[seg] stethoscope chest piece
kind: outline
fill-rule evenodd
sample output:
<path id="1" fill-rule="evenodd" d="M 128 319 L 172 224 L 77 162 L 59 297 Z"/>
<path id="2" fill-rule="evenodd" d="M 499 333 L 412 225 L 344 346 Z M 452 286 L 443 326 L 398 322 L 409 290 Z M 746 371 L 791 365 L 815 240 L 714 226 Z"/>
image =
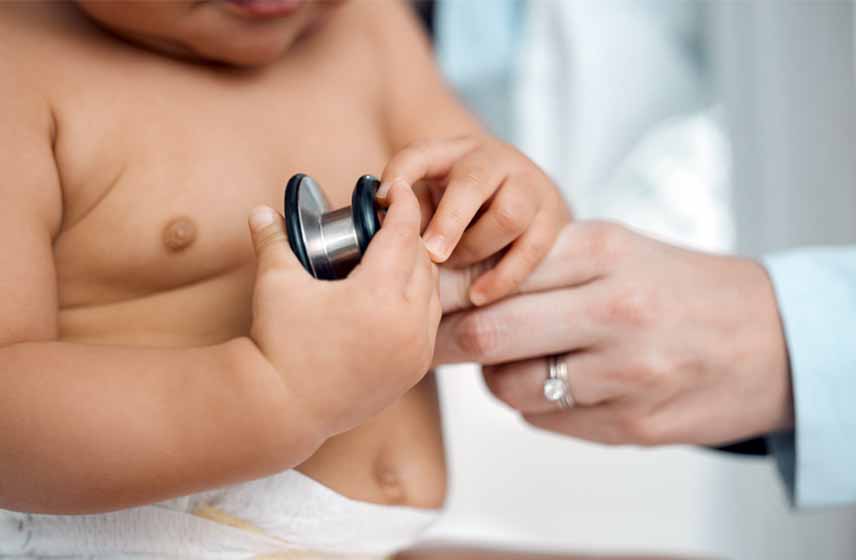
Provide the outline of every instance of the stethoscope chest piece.
<path id="1" fill-rule="evenodd" d="M 317 182 L 308 175 L 296 174 L 288 181 L 285 192 L 284 211 L 287 232 L 291 248 L 305 269 L 313 276 L 319 279 L 331 280 L 344 278 L 360 261 L 371 239 L 380 227 L 375 197 L 379 181 L 376 177 L 365 175 L 358 180 L 352 195 L 351 206 L 332 211 L 329 202 Z"/>

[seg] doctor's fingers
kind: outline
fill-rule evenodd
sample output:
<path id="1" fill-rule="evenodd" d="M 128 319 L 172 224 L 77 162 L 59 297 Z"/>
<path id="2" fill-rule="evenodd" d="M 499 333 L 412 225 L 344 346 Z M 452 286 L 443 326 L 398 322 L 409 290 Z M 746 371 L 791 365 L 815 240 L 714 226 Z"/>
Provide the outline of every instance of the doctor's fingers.
<path id="1" fill-rule="evenodd" d="M 544 413 L 523 414 L 524 420 L 534 427 L 563 435 L 594 442 L 611 445 L 635 444 L 640 445 L 654 445 L 662 442 L 658 432 L 659 419 L 653 417 L 649 418 L 641 414 L 636 414 L 633 409 L 620 402 L 616 401 L 589 407 L 579 406 L 564 410 L 556 410 Z"/>
<path id="2" fill-rule="evenodd" d="M 559 404 L 548 400 L 545 395 L 545 383 L 549 376 L 548 357 L 539 357 L 521 361 L 483 367 L 483 374 L 486 385 L 496 398 L 512 408 L 524 414 L 546 413 L 559 410 Z M 612 382 L 609 376 L 602 375 L 603 371 L 612 367 L 607 356 L 596 352 L 581 351 L 568 354 L 558 355 L 557 359 L 565 366 L 568 395 L 574 406 L 592 406 L 621 395 L 622 387 Z"/>
<path id="3" fill-rule="evenodd" d="M 631 250 L 632 239 L 621 226 L 605 222 L 577 222 L 564 226 L 547 255 L 527 278 L 523 280 L 517 292 L 522 293 L 533 293 L 581 286 L 606 277 L 621 264 L 623 255 Z M 441 267 L 440 289 L 443 308 L 446 313 L 472 307 L 470 292 L 473 284 L 487 271 L 494 267 L 499 260 L 498 255 L 464 268 Z"/>
<path id="4" fill-rule="evenodd" d="M 560 231 L 547 255 L 528 277 L 521 283 L 520 292 L 534 292 L 566 287 L 580 286 L 608 276 L 623 265 L 626 256 L 632 254 L 635 237 L 621 225 L 603 221 L 579 221 L 568 224 Z"/>
<path id="5" fill-rule="evenodd" d="M 586 348 L 606 339 L 610 334 L 593 319 L 587 308 L 591 305 L 587 289 L 572 289 L 519 295 L 483 308 L 447 315 L 441 323 L 435 357 L 435 364 L 470 362 L 485 364 L 494 364 Z"/>

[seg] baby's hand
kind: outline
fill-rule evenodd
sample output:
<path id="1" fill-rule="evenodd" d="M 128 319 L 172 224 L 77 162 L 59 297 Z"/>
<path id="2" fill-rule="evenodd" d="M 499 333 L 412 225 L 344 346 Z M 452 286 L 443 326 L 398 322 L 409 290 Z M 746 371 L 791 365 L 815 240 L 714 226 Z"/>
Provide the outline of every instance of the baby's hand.
<path id="1" fill-rule="evenodd" d="M 514 292 L 549 251 L 561 228 L 570 221 L 570 213 L 560 194 L 545 173 L 516 149 L 494 138 L 469 136 L 443 140 L 433 140 L 412 144 L 394 155 L 384 171 L 378 197 L 383 200 L 392 186 L 403 184 L 413 187 L 420 202 L 424 223 L 430 220 L 422 235 L 435 263 L 446 262 L 453 267 L 463 267 L 489 260 L 508 247 L 495 266 L 485 272 L 473 283 L 469 296 L 474 305 L 482 305 L 498 300 Z"/>
<path id="2" fill-rule="evenodd" d="M 419 236 L 420 212 L 416 198 L 408 188 L 397 186 L 390 194 L 391 203 L 382 226 L 371 242 L 360 264 L 343 280 L 331 282 L 313 279 L 302 267 L 288 245 L 282 217 L 270 208 L 260 207 L 251 215 L 250 226 L 258 262 L 253 301 L 253 318 L 251 338 L 301 406 L 301 415 L 295 421 L 315 421 L 323 437 L 352 428 L 390 405 L 422 378 L 429 369 L 441 313 L 437 284 L 437 267 L 431 261 Z"/>

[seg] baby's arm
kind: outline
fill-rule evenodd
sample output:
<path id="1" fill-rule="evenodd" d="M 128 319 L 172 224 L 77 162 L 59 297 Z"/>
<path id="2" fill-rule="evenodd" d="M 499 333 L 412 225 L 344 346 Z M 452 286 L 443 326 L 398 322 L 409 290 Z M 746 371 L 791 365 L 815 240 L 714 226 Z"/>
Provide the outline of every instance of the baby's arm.
<path id="1" fill-rule="evenodd" d="M 276 375 L 249 339 L 198 349 L 141 349 L 73 344 L 58 341 L 57 290 L 51 245 L 62 221 L 62 197 L 52 150 L 53 124 L 50 111 L 30 93 L 9 90 L 16 87 L 8 82 L 1 88 L 0 122 L 0 301 L 0 508 L 57 513 L 76 513 L 108 510 L 148 502 L 275 471 L 302 461 L 318 443 Z"/>
<path id="2" fill-rule="evenodd" d="M 514 293 L 551 248 L 561 229 L 570 219 L 570 213 L 556 187 L 547 175 L 522 153 L 488 134 L 449 91 L 438 72 L 423 35 L 401 4 L 387 3 L 374 36 L 381 45 L 388 131 L 395 154 L 385 168 L 379 193 L 381 200 L 390 185 L 400 182 L 414 186 L 422 208 L 425 243 L 434 260 L 454 268 L 474 267 L 483 271 L 473 283 L 469 296 L 472 304 L 485 305 Z"/>
<path id="3" fill-rule="evenodd" d="M 480 123 L 457 99 L 440 74 L 426 35 L 404 0 L 385 3 L 383 9 L 377 9 L 377 4 L 371 1 L 363 2 L 366 21 L 362 24 L 371 28 L 381 62 L 381 79 L 383 90 L 385 123 L 392 151 L 396 152 L 414 142 L 435 138 L 446 138 L 458 136 L 478 136 L 487 134 Z"/>

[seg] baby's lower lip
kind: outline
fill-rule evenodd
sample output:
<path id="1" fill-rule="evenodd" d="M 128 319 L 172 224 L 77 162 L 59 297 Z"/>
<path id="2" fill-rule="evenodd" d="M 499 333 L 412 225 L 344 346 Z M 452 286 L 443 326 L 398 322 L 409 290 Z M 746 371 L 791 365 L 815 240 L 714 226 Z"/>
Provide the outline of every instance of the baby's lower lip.
<path id="1" fill-rule="evenodd" d="M 225 0 L 226 5 L 239 14 L 256 17 L 278 17 L 290 15 L 300 8 L 305 0 Z"/>

